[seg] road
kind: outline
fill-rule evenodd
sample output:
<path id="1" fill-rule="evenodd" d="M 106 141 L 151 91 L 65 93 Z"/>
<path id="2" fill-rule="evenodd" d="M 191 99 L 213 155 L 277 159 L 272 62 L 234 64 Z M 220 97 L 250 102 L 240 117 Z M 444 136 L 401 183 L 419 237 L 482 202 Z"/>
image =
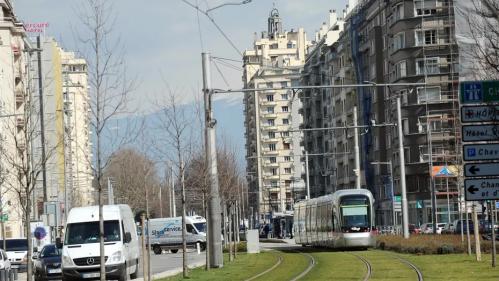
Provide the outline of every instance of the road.
<path id="1" fill-rule="evenodd" d="M 180 251 L 175 254 L 169 253 L 165 253 L 161 255 L 156 255 L 151 252 L 151 267 L 153 275 L 167 271 L 171 271 L 177 269 L 182 270 L 182 252 Z M 195 265 L 199 265 L 205 261 L 205 252 L 201 252 L 201 254 L 197 254 L 197 251 L 193 249 L 188 249 L 188 265 L 191 266 Z M 26 273 L 21 273 L 17 276 L 19 281 L 27 280 Z M 134 280 L 142 280 L 142 262 L 141 260 L 139 274 L 140 278 Z"/>

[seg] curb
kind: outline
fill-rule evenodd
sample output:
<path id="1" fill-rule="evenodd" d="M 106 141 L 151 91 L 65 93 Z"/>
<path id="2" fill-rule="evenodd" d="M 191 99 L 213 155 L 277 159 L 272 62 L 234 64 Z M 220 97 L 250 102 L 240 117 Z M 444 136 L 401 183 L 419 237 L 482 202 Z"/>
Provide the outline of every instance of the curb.
<path id="1" fill-rule="evenodd" d="M 176 275 L 183 272 L 183 270 L 180 266 L 180 268 L 177 268 L 158 273 L 152 275 L 152 280 L 169 277 Z M 191 263 L 193 264 L 188 264 L 188 268 L 191 269 L 203 266 L 205 265 L 205 261 L 201 261 L 203 262 Z M 133 279 L 135 281 L 144 281 L 143 277 L 139 277 L 141 278 Z"/>

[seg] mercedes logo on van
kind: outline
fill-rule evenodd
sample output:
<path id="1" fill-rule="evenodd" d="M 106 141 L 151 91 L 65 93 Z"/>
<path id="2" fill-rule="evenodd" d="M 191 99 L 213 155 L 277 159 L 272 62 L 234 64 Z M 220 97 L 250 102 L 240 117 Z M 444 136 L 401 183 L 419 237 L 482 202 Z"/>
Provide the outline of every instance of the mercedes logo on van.
<path id="1" fill-rule="evenodd" d="M 88 258 L 86 262 L 87 262 L 87 265 L 93 265 L 95 261 L 94 258 L 90 258 L 92 257 Z"/>

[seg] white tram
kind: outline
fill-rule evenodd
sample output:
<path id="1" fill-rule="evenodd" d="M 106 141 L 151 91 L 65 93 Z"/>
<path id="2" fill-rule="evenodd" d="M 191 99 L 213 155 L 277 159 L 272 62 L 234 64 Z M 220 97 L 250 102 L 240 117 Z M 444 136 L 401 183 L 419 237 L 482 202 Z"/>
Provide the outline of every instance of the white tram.
<path id="1" fill-rule="evenodd" d="M 294 223 L 293 227 L 295 240 L 297 244 L 334 248 L 366 248 L 375 246 L 374 212 L 373 207 L 374 199 L 370 191 L 363 189 L 350 189 L 346 190 L 340 190 L 332 194 L 308 200 L 300 201 L 294 205 Z"/>

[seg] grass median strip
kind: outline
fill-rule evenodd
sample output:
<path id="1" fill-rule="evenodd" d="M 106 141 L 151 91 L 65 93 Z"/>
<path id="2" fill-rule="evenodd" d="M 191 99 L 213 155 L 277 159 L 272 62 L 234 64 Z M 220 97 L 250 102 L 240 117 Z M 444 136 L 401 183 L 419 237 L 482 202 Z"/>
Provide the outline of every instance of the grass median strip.
<path id="1" fill-rule="evenodd" d="M 397 259 L 388 252 L 374 251 L 364 251 L 355 253 L 367 259 L 371 263 L 372 269 L 372 276 L 370 280 L 376 280 L 380 281 L 387 280 L 392 280 L 409 281 L 416 280 L 417 276 L 416 272 L 411 268 Z"/>
<path id="2" fill-rule="evenodd" d="M 259 281 L 269 280 L 276 281 L 288 281 L 299 275 L 301 273 L 308 267 L 309 263 L 309 259 L 305 256 L 301 254 L 294 251 L 283 251 L 279 253 L 283 259 L 280 265 L 273 270 L 267 274 L 254 280 Z"/>
<path id="3" fill-rule="evenodd" d="M 362 279 L 366 273 L 366 269 L 364 263 L 354 256 L 344 252 L 308 251 L 315 259 L 317 265 L 301 280 L 337 280 L 346 281 L 353 280 L 357 281 Z"/>
<path id="4" fill-rule="evenodd" d="M 223 268 L 219 269 L 212 269 L 209 271 L 205 271 L 203 267 L 190 270 L 189 279 L 192 280 L 214 281 L 223 280 L 244 280 L 264 271 L 273 265 L 278 261 L 278 254 L 270 252 L 263 252 L 259 254 L 247 254 L 239 253 L 236 260 L 233 262 L 229 263 L 227 254 L 224 258 L 225 263 Z M 181 273 L 174 276 L 158 280 L 162 281 L 171 281 L 184 280 Z M 263 280 L 262 278 L 257 280 Z"/>

